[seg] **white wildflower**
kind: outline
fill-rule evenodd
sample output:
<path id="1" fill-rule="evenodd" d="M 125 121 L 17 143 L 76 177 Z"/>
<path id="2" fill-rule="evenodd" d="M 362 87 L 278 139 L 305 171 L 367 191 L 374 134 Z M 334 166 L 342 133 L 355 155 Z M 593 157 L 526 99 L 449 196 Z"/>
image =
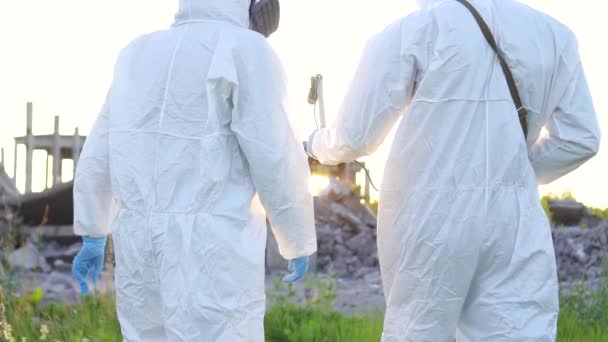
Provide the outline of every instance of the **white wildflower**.
<path id="1" fill-rule="evenodd" d="M 40 339 L 41 341 L 45 341 L 47 338 L 49 333 L 49 329 L 47 325 L 43 324 L 42 324 L 40 328 Z"/>

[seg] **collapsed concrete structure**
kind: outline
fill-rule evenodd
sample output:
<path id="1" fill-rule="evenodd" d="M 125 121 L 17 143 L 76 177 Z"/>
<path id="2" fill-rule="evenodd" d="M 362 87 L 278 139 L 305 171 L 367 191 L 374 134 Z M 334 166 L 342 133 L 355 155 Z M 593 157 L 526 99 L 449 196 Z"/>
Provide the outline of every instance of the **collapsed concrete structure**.
<path id="1" fill-rule="evenodd" d="M 361 195 L 354 191 L 352 186 L 333 177 L 328 188 L 314 198 L 315 219 L 318 244 L 318 251 L 313 258 L 312 267 L 317 271 L 334 274 L 339 277 L 363 277 L 367 274 L 378 271 L 378 257 L 376 245 L 376 216 L 370 209 Z M 267 271 L 272 272 L 285 272 L 286 261 L 279 255 L 277 245 L 270 233 L 267 248 Z"/>
<path id="2" fill-rule="evenodd" d="M 17 177 L 10 179 L 4 171 L 0 172 L 0 195 L 5 194 L 5 201 L 9 208 L 18 215 L 24 224 L 42 232 L 43 239 L 53 247 L 52 255 L 61 254 L 60 250 L 65 250 L 67 254 L 59 258 L 59 268 L 64 266 L 61 262 L 71 262 L 78 239 L 70 236 L 73 219 L 73 181 L 62 183 L 62 160 L 69 159 L 73 160 L 75 171 L 86 137 L 80 136 L 77 128 L 74 135 L 66 136 L 59 135 L 59 117 L 55 118 L 54 132 L 49 135 L 34 135 L 32 131 L 33 115 L 33 103 L 27 103 L 27 127 L 25 136 L 15 138 L 15 157 L 13 174 L 17 175 L 17 165 L 20 160 L 17 145 L 25 145 L 25 194 L 19 194 L 16 187 Z M 322 165 L 315 160 L 309 158 L 309 165 L 313 175 L 327 177 L 333 180 L 331 187 L 314 200 L 321 244 L 317 260 L 319 270 L 326 271 L 330 269 L 340 276 L 345 276 L 362 266 L 373 267 L 377 265 L 377 252 L 375 255 L 375 215 L 362 203 L 370 199 L 370 183 L 367 177 L 358 194 L 350 189 L 356 186 L 357 174 L 364 170 L 365 165 L 358 163 L 346 163 L 335 166 Z M 32 192 L 33 166 L 33 153 L 37 150 L 45 151 L 47 155 L 46 179 L 45 190 L 41 192 Z M 267 269 L 284 271 L 286 262 L 280 256 L 270 233 L 267 251 Z M 27 255 L 32 253 L 31 245 L 25 245 L 23 252 Z M 333 253 L 334 243 L 330 243 L 332 233 L 336 238 L 335 246 L 339 252 Z M 49 265 L 54 266 L 55 259 L 49 255 Z M 49 160 L 51 156 L 53 161 L 49 171 Z M 49 184 L 49 172 L 53 173 Z M 30 265 L 26 262 L 23 266 Z"/>
<path id="3" fill-rule="evenodd" d="M 35 150 L 44 151 L 47 156 L 45 186 L 46 190 L 61 183 L 62 167 L 62 161 L 67 159 L 72 160 L 74 165 L 73 172 L 75 173 L 76 167 L 86 138 L 79 135 L 79 128 L 75 129 L 74 135 L 60 135 L 59 130 L 59 117 L 55 115 L 54 126 L 54 133 L 47 135 L 34 135 L 32 131 L 33 121 L 33 105 L 31 102 L 27 104 L 27 121 L 26 136 L 15 137 L 14 170 L 14 182 L 17 183 L 18 146 L 23 145 L 26 149 L 25 166 L 26 164 L 25 177 L 25 194 L 32 193 L 33 163 L 33 154 Z M 48 184 L 49 172 L 52 172 L 52 178 L 51 185 Z M 52 171 L 49 168 L 49 160 L 52 156 Z"/>
<path id="4" fill-rule="evenodd" d="M 601 278 L 604 274 L 608 261 L 608 221 L 605 221 L 594 227 L 583 228 L 579 226 L 565 227 L 558 228 L 553 230 L 553 236 L 560 279 L 564 281 L 570 281 L 596 279 Z"/>
<path id="5" fill-rule="evenodd" d="M 15 148 L 13 168 L 13 178 L 8 177 L 4 169 L 4 152 L 2 156 L 0 170 L 0 196 L 4 194 L 4 204 L 9 207 L 20 216 L 25 224 L 32 225 L 48 224 L 53 225 L 71 225 L 73 217 L 72 181 L 62 182 L 62 165 L 64 160 L 72 160 L 74 173 L 86 138 L 80 135 L 77 127 L 73 135 L 59 135 L 59 117 L 55 116 L 54 125 L 54 130 L 52 134 L 34 135 L 32 130 L 33 122 L 33 103 L 27 103 L 26 110 L 27 119 L 25 136 L 15 137 Z M 34 174 L 33 163 L 33 157 L 34 151 L 46 151 L 45 190 L 41 192 L 32 192 L 32 182 Z M 21 145 L 25 146 L 25 191 L 21 195 L 17 190 L 17 170 L 20 159 L 17 147 Z M 49 168 L 51 157 L 53 167 Z"/>

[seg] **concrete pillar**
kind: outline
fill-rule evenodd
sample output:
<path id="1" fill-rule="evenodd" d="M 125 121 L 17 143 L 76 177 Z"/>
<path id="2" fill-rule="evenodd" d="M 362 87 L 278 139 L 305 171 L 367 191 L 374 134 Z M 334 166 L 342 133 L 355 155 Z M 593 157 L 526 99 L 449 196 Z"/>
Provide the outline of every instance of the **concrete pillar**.
<path id="1" fill-rule="evenodd" d="M 32 193 L 32 175 L 33 153 L 34 146 L 32 130 L 33 118 L 33 105 L 30 101 L 27 104 L 27 119 L 26 142 L 26 176 L 25 193 Z"/>
<path id="2" fill-rule="evenodd" d="M 55 186 L 61 182 L 61 151 L 59 129 L 59 116 L 55 116 L 54 123 L 53 146 L 52 145 L 53 165 L 53 181 L 52 185 Z"/>
<path id="3" fill-rule="evenodd" d="M 45 189 L 48 189 L 49 184 L 48 180 L 49 176 L 49 158 L 50 156 L 47 150 L 47 155 L 45 167 L 46 167 L 45 178 Z"/>
<path id="4" fill-rule="evenodd" d="M 75 179 L 77 166 L 79 160 L 82 142 L 81 144 L 81 138 L 79 134 L 79 129 L 77 128 L 76 127 L 75 132 L 73 137 L 72 148 L 73 170 L 73 179 Z"/>
<path id="5" fill-rule="evenodd" d="M 15 141 L 14 148 L 14 156 L 13 175 L 13 181 L 16 188 L 17 185 L 17 172 L 18 154 L 18 145 Z"/>

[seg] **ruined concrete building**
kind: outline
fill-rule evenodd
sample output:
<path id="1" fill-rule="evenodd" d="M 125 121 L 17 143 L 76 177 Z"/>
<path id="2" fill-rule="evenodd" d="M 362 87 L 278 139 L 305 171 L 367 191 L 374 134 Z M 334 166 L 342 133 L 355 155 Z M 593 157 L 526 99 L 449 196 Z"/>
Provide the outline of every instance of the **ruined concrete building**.
<path id="1" fill-rule="evenodd" d="M 75 171 L 86 137 L 80 135 L 77 127 L 73 135 L 59 135 L 59 117 L 55 117 L 54 133 L 46 135 L 34 135 L 32 131 L 33 113 L 33 103 L 27 103 L 27 128 L 24 136 L 15 137 L 15 155 L 13 175 L 17 175 L 17 166 L 24 158 L 18 154 L 18 146 L 25 145 L 25 194 L 19 195 L 16 189 L 17 177 L 11 180 L 4 172 L 0 172 L 0 193 L 4 192 L 9 204 L 19 208 L 19 212 L 27 224 L 39 224 L 44 218 L 49 224 L 62 225 L 72 224 L 73 205 L 72 200 L 73 181 L 62 183 L 61 179 L 62 171 L 62 161 L 67 159 L 73 161 Z M 346 184 L 355 185 L 357 173 L 362 172 L 364 164 L 352 163 L 347 163 L 334 166 L 325 166 L 310 158 L 309 163 L 313 175 L 323 176 L 339 180 Z M 36 150 L 46 152 L 47 158 L 45 184 L 45 191 L 38 193 L 32 192 L 33 166 L 33 154 Z M 369 200 L 370 194 L 370 184 L 366 177 L 361 194 L 362 199 Z M 49 160 L 52 156 L 52 167 L 49 169 Z M 49 184 L 49 172 L 52 176 Z M 4 157 L 2 157 L 2 165 L 4 165 Z"/>
<path id="2" fill-rule="evenodd" d="M 34 135 L 32 131 L 33 111 L 32 103 L 27 103 L 27 128 L 24 136 L 15 138 L 15 158 L 13 174 L 17 175 L 17 164 L 25 162 L 25 191 L 21 195 L 17 190 L 17 177 L 10 179 L 4 170 L 4 159 L 3 154 L 0 166 L 0 194 L 13 212 L 17 212 L 27 226 L 36 226 L 44 225 L 42 231 L 49 232 L 51 241 L 56 241 L 60 237 L 70 243 L 78 241 L 66 235 L 66 231 L 71 235 L 73 220 L 73 181 L 62 183 L 62 160 L 73 160 L 75 171 L 85 139 L 76 129 L 74 135 L 59 135 L 59 118 L 55 117 L 54 133 L 46 135 Z M 355 193 L 357 174 L 363 171 L 364 164 L 348 163 L 332 166 L 322 165 L 315 160 L 309 159 L 310 172 L 316 176 L 328 177 L 331 181 L 330 188 L 315 199 L 315 208 L 319 233 L 324 243 L 320 247 L 318 260 L 319 270 L 326 270 L 332 264 L 337 274 L 342 275 L 352 269 L 359 267 L 377 267 L 377 254 L 372 251 L 375 245 L 375 217 L 362 202 L 369 200 L 370 184 L 367 178 L 360 192 Z M 41 192 L 32 192 L 32 181 L 34 173 L 38 173 L 43 170 L 34 170 L 33 159 L 34 151 L 45 151 L 47 156 L 45 190 Z M 269 234 L 269 244 L 267 250 L 267 269 L 285 271 L 284 261 L 279 254 L 271 234 Z M 326 237 L 334 234 L 338 241 L 346 240 L 336 245 L 345 250 L 345 255 L 335 255 L 330 245 L 334 240 Z M 17 154 L 19 145 L 25 146 L 25 158 Z M 69 250 L 69 244 L 60 245 Z M 326 212 L 330 208 L 337 213 Z M 54 230 L 62 232 L 59 236 Z M 336 180 L 343 186 L 336 185 Z M 52 167 L 50 162 L 52 156 Z"/>
<path id="3" fill-rule="evenodd" d="M 75 170 L 85 139 L 76 128 L 74 135 L 59 135 L 59 117 L 55 117 L 54 133 L 46 135 L 34 135 L 32 131 L 33 121 L 33 103 L 27 103 L 27 128 L 24 136 L 15 138 L 15 146 L 13 174 L 14 178 L 10 179 L 4 171 L 0 173 L 0 193 L 6 193 L 5 198 L 6 204 L 18 212 L 26 224 L 36 225 L 44 222 L 56 225 L 72 225 L 73 202 L 72 193 L 73 182 L 61 183 L 62 160 L 72 160 Z M 45 151 L 47 156 L 45 180 L 45 191 L 38 193 L 32 192 L 33 166 L 33 155 L 36 150 Z M 18 178 L 17 167 L 23 158 L 18 153 L 18 148 L 21 145 L 25 146 L 25 190 L 23 194 L 19 194 L 16 186 Z M 0 171 L 4 169 L 4 152 L 2 156 Z M 49 160 L 52 156 L 53 161 L 51 170 L 49 170 Z M 49 185 L 49 173 L 53 174 Z"/>

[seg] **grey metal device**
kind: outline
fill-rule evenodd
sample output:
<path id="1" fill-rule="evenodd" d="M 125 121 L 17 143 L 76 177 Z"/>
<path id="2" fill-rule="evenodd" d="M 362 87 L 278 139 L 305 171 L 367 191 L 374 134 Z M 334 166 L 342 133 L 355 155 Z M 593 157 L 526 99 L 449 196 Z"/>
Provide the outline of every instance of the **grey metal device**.
<path id="1" fill-rule="evenodd" d="M 311 85 L 308 96 L 308 103 L 314 105 L 316 110 L 318 105 L 319 116 L 319 121 L 316 128 L 325 128 L 326 126 L 325 108 L 324 101 L 323 77 L 320 73 L 315 76 L 311 77 Z M 366 177 L 366 189 L 365 191 L 366 195 L 366 199 L 369 200 L 369 184 L 378 192 L 378 189 L 373 182 L 370 175 L 369 170 L 365 166 L 365 164 L 358 161 L 354 159 L 353 163 L 357 164 L 361 169 L 365 171 Z M 304 142 L 304 147 L 306 151 L 308 144 Z M 315 122 L 317 118 L 315 109 Z M 347 162 L 347 166 L 351 165 Z"/>
<path id="2" fill-rule="evenodd" d="M 318 75 L 311 77 L 311 85 L 308 97 L 308 103 L 314 105 L 318 105 L 319 111 L 319 128 L 326 128 L 325 107 L 324 102 L 323 79 L 322 75 L 318 74 Z"/>

